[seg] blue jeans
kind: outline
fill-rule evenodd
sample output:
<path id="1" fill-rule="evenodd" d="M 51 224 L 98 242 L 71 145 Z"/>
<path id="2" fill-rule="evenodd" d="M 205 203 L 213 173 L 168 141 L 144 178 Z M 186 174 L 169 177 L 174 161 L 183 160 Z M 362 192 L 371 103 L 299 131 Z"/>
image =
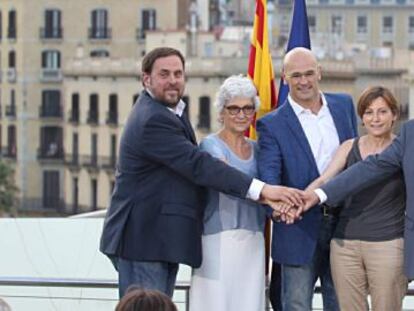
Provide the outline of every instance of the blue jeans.
<path id="1" fill-rule="evenodd" d="M 127 290 L 131 285 L 135 287 L 147 289 L 154 289 L 162 292 L 172 297 L 174 290 L 176 278 L 178 270 L 178 263 L 161 262 L 131 261 L 120 258 L 117 264 L 119 276 L 119 294 L 121 298 L 124 296 Z"/>
<path id="2" fill-rule="evenodd" d="M 312 261 L 308 264 L 299 266 L 282 264 L 282 295 L 283 311 L 311 311 L 315 283 L 319 277 L 321 285 L 323 304 L 323 310 L 328 311 L 340 311 L 331 275 L 330 266 L 330 243 L 337 221 L 336 217 L 329 215 L 323 217 L 315 251 Z"/>

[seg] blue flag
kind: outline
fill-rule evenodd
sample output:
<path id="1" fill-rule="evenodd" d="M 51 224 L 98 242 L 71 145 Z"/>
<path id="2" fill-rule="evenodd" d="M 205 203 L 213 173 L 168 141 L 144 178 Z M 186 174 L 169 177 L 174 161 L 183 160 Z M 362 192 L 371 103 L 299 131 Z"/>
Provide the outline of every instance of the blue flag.
<path id="1" fill-rule="evenodd" d="M 292 49 L 296 47 L 303 47 L 311 49 L 310 37 L 309 32 L 307 13 L 305 0 L 294 0 L 293 14 L 292 19 L 291 28 L 286 52 L 288 52 Z M 280 81 L 279 91 L 278 98 L 278 103 L 277 107 L 280 107 L 285 101 L 289 92 L 289 86 L 285 85 L 282 77 Z"/>

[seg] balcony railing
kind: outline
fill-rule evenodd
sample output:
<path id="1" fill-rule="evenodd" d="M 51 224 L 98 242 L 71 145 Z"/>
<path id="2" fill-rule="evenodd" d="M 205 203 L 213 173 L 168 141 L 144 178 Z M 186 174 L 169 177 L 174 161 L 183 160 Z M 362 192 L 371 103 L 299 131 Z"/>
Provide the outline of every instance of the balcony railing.
<path id="1" fill-rule="evenodd" d="M 5 112 L 6 117 L 8 117 L 15 118 L 16 116 L 16 106 L 14 105 L 6 105 Z"/>
<path id="2" fill-rule="evenodd" d="M 4 158 L 16 159 L 17 153 L 16 147 L 12 145 L 13 146 L 6 146 L 1 148 L 1 156 Z"/>
<path id="3" fill-rule="evenodd" d="M 80 157 L 78 153 L 73 153 L 75 154 L 65 154 L 65 164 L 74 167 L 79 167 L 80 165 Z"/>
<path id="4" fill-rule="evenodd" d="M 14 27 L 9 27 L 7 33 L 8 40 L 9 39 L 16 39 L 17 35 L 17 29 Z"/>
<path id="5" fill-rule="evenodd" d="M 43 82 L 61 82 L 62 80 L 62 73 L 60 69 L 55 69 L 43 68 L 40 73 L 40 80 Z"/>
<path id="6" fill-rule="evenodd" d="M 60 27 L 46 28 L 41 27 L 39 33 L 40 31 L 40 35 L 39 35 L 41 39 L 62 39 L 63 35 L 63 28 Z"/>
<path id="7" fill-rule="evenodd" d="M 7 71 L 7 80 L 9 83 L 13 83 L 16 82 L 17 78 L 17 73 L 15 68 L 8 68 Z"/>
<path id="8" fill-rule="evenodd" d="M 112 156 L 106 157 L 104 156 L 99 158 L 101 158 L 101 163 L 103 168 L 107 170 L 114 171 L 116 168 L 116 164 L 117 160 L 116 156 Z"/>
<path id="9" fill-rule="evenodd" d="M 71 123 L 75 124 L 79 124 L 79 118 L 80 120 L 79 111 L 74 110 L 70 110 L 69 113 L 69 117 L 68 121 Z"/>
<path id="10" fill-rule="evenodd" d="M 64 154 L 63 149 L 58 143 L 53 142 L 39 148 L 38 151 L 38 159 L 63 159 Z"/>
<path id="11" fill-rule="evenodd" d="M 112 29 L 107 27 L 97 28 L 93 27 L 88 29 L 88 38 L 94 40 L 104 40 L 111 39 L 112 33 Z"/>
<path id="12" fill-rule="evenodd" d="M 88 114 L 87 123 L 91 125 L 98 125 L 99 121 L 99 116 L 97 111 L 91 110 L 93 111 L 89 110 L 91 111 L 88 111 Z"/>
<path id="13" fill-rule="evenodd" d="M 107 112 L 106 124 L 109 125 L 117 125 L 118 123 L 118 114 L 117 112 L 113 112 L 109 111 L 110 112 Z"/>
<path id="14" fill-rule="evenodd" d="M 39 107 L 39 117 L 44 118 L 56 118 L 61 119 L 63 116 L 62 110 L 62 106 L 60 105 L 59 105 L 53 109 L 47 108 L 46 107 L 42 105 L 43 106 Z"/>

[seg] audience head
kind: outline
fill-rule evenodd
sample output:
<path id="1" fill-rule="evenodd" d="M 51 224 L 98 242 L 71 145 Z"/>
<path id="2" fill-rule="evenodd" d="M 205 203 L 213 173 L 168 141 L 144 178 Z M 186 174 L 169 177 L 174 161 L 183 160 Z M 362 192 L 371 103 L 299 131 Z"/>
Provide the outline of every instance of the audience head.
<path id="1" fill-rule="evenodd" d="M 116 307 L 115 311 L 177 311 L 177 309 L 170 297 L 165 294 L 155 290 L 147 290 L 143 289 L 131 288 L 119 302 Z"/>

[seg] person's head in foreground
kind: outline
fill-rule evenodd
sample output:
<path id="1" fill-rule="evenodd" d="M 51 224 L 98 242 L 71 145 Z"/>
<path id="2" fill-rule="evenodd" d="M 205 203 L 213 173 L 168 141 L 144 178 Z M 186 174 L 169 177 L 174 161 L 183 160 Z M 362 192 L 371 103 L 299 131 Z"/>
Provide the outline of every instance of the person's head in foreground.
<path id="1" fill-rule="evenodd" d="M 116 307 L 115 311 L 177 311 L 177 309 L 170 297 L 163 293 L 155 290 L 150 290 L 134 288 L 131 288 L 119 302 Z"/>

